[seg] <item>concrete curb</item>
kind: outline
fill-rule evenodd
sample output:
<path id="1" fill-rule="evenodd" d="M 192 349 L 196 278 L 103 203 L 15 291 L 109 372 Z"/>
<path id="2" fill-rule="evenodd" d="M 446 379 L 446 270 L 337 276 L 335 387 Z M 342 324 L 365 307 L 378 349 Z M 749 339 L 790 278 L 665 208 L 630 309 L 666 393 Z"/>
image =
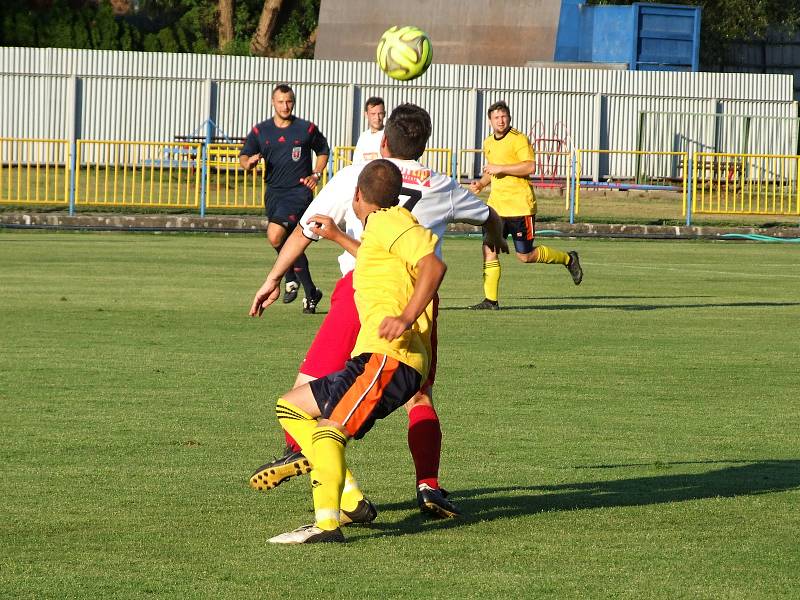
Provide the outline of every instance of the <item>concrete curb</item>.
<path id="1" fill-rule="evenodd" d="M 268 222 L 264 217 L 215 215 L 203 217 L 192 215 L 152 215 L 92 214 L 71 216 L 59 213 L 10 213 L 0 213 L 0 228 L 19 229 L 85 230 L 110 231 L 212 232 L 223 233 L 264 233 Z M 712 239 L 728 234 L 759 235 L 781 238 L 800 238 L 800 227 L 767 227 L 667 226 L 647 225 L 543 222 L 537 224 L 540 231 L 547 230 L 559 231 L 558 235 L 570 237 L 595 237 L 689 239 L 699 238 Z M 456 233 L 480 233 L 480 227 L 457 224 L 447 230 Z"/>

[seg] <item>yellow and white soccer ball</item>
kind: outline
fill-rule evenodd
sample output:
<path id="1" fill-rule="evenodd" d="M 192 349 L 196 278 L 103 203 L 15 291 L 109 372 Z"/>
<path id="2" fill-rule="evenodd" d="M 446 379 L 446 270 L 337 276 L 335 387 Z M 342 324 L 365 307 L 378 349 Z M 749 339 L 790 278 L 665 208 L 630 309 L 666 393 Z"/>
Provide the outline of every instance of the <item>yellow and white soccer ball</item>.
<path id="1" fill-rule="evenodd" d="M 393 26 L 382 35 L 377 48 L 377 62 L 380 68 L 389 76 L 398 80 L 409 80 L 414 79 L 422 75 L 430 65 L 432 60 L 432 47 L 430 39 L 424 31 L 414 26 Z"/>

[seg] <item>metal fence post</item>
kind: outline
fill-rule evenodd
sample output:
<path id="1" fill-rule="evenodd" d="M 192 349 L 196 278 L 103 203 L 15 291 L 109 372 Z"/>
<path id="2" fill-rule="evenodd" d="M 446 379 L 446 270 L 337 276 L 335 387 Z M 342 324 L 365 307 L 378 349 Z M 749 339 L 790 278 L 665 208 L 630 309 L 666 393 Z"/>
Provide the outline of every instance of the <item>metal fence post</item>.
<path id="1" fill-rule="evenodd" d="M 571 159 L 571 168 L 572 178 L 570 194 L 569 213 L 569 220 L 570 224 L 574 224 L 575 220 L 575 196 L 577 187 L 579 184 L 576 179 L 576 154 L 573 152 Z"/>
<path id="2" fill-rule="evenodd" d="M 693 195 L 694 177 L 693 168 L 694 160 L 693 155 L 689 155 L 687 162 L 688 164 L 687 191 L 686 222 L 686 226 L 691 226 L 692 217 Z"/>
<path id="3" fill-rule="evenodd" d="M 207 185 L 208 159 L 209 144 L 211 144 L 214 125 L 213 121 L 210 119 L 206 119 L 206 136 L 203 144 L 201 148 L 201 171 L 200 194 L 200 216 L 205 217 Z"/>

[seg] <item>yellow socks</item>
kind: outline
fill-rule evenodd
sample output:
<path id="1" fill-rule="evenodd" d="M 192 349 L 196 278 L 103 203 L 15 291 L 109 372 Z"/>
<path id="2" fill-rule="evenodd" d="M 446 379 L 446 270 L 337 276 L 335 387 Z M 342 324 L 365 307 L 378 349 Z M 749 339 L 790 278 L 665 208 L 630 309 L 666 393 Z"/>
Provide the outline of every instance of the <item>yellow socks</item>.
<path id="1" fill-rule="evenodd" d="M 324 530 L 333 530 L 339 527 L 340 503 L 345 482 L 345 447 L 347 439 L 339 430 L 333 427 L 317 427 L 312 436 L 312 440 L 314 459 L 311 474 L 312 490 L 315 512 L 315 525 Z"/>
<path id="2" fill-rule="evenodd" d="M 317 428 L 317 420 L 301 409 L 280 398 L 276 404 L 276 413 L 280 424 L 299 444 L 306 458 L 312 463 L 312 486 L 315 479 L 317 443 L 315 441 L 315 435 L 319 431 L 335 432 L 322 436 L 321 440 L 341 439 L 341 461 L 344 466 L 344 446 L 347 438 L 336 429 L 331 427 Z M 356 480 L 350 470 L 345 468 L 342 482 L 335 485 L 341 498 L 341 508 L 350 511 L 355 510 L 359 503 L 364 497 Z M 334 529 L 338 524 L 338 508 L 329 508 L 336 511 L 337 525 L 328 528 Z M 317 494 L 316 488 L 314 488 L 315 507 Z M 322 447 L 326 449 L 326 442 L 322 441 Z M 323 466 L 323 472 L 329 467 Z M 326 509 L 330 502 L 326 500 Z M 337 496 L 337 507 L 340 502 Z"/>
<path id="3" fill-rule="evenodd" d="M 490 261 L 484 262 L 483 267 L 483 274 L 484 294 L 486 299 L 496 302 L 498 299 L 498 293 L 501 270 L 499 259 Z"/>
<path id="4" fill-rule="evenodd" d="M 544 246 L 536 246 L 537 256 L 536 263 L 559 264 L 566 265 L 569 263 L 570 259 L 569 255 L 565 252 Z"/>
<path id="5" fill-rule="evenodd" d="M 276 404 L 276 415 L 282 428 L 290 434 L 297 442 L 300 446 L 306 458 L 313 463 L 312 434 L 317 427 L 317 420 L 301 409 L 287 402 L 283 398 L 279 398 Z"/>

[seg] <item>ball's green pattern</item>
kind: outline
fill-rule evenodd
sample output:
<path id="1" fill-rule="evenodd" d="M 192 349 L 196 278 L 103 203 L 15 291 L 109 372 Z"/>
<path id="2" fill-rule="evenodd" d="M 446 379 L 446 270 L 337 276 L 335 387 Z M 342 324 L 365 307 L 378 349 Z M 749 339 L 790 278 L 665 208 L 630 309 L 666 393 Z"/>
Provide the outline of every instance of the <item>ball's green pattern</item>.
<path id="1" fill-rule="evenodd" d="M 383 34 L 377 48 L 377 61 L 379 66 L 386 74 L 395 79 L 402 80 L 410 80 L 418 77 L 426 71 L 432 60 L 432 46 L 428 35 L 419 28 L 412 26 L 393 26 Z"/>

